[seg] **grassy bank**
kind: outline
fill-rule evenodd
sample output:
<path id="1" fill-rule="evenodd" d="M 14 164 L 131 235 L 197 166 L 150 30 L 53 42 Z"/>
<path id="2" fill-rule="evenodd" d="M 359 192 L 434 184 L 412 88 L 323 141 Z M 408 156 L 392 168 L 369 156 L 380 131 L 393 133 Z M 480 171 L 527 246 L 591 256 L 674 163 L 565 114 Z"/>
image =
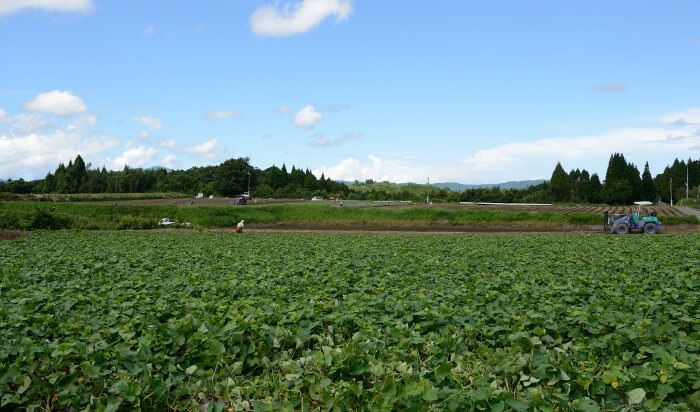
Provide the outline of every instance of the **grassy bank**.
<path id="1" fill-rule="evenodd" d="M 602 216 L 598 214 L 583 213 L 519 212 L 492 210 L 461 210 L 434 208 L 384 208 L 372 207 L 342 208 L 326 205 L 288 204 L 248 207 L 228 207 L 206 206 L 189 207 L 128 205 L 101 205 L 78 203 L 44 203 L 16 201 L 12 202 L 0 202 L 0 229 L 83 229 L 92 230 L 147 229 L 158 228 L 157 221 L 165 216 L 176 222 L 190 222 L 194 227 L 207 228 L 232 227 L 242 218 L 248 223 L 269 223 L 284 222 L 338 224 L 390 224 L 400 222 L 447 225 L 512 223 L 519 222 L 538 222 L 552 224 L 602 224 Z M 698 220 L 693 216 L 680 217 L 662 217 L 662 223 L 666 225 L 685 224 L 697 224 Z"/>

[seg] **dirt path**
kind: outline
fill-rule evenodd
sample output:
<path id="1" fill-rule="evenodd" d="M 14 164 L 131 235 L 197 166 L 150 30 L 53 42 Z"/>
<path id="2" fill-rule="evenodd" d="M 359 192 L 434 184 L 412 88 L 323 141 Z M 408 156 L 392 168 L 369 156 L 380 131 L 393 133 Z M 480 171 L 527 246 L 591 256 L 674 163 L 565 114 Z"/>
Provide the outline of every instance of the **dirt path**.
<path id="1" fill-rule="evenodd" d="M 684 206 L 673 206 L 677 209 L 683 212 L 688 215 L 693 215 L 700 219 L 700 211 L 698 211 L 692 208 Z"/>

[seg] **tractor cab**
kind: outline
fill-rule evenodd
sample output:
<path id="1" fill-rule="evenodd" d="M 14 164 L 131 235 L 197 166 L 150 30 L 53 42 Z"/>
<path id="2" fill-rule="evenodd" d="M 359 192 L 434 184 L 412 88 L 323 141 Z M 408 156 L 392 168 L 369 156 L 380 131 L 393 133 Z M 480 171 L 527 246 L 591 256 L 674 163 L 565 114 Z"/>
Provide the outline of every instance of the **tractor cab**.
<path id="1" fill-rule="evenodd" d="M 638 201 L 633 203 L 637 206 L 636 212 L 633 208 L 629 214 L 614 214 L 608 215 L 607 210 L 605 213 L 605 222 L 604 226 L 606 233 L 626 234 L 634 230 L 649 234 L 659 233 L 661 230 L 661 223 L 659 222 L 655 212 L 648 214 L 642 215 L 642 207 L 652 205 L 652 202 L 646 201 Z"/>
<path id="2" fill-rule="evenodd" d="M 639 223 L 640 218 L 641 220 L 642 226 L 647 223 L 653 222 L 658 225 L 659 223 L 656 212 L 650 212 L 652 213 L 642 215 L 642 206 L 648 206 L 652 205 L 652 202 L 646 201 L 638 201 L 633 203 L 637 206 L 637 210 L 634 216 L 634 222 Z"/>

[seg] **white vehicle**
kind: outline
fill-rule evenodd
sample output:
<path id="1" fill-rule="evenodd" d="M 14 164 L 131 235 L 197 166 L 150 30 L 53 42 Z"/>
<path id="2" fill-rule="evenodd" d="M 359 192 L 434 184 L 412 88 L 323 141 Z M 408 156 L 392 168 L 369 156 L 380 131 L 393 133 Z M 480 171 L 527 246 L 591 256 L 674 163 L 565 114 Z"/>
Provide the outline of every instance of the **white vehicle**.
<path id="1" fill-rule="evenodd" d="M 320 201 L 324 199 L 321 197 L 316 196 L 311 199 L 313 201 Z"/>
<path id="2" fill-rule="evenodd" d="M 200 192 L 200 194 L 199 192 L 196 198 L 198 199 L 202 199 L 204 195 L 204 194 Z"/>
<path id="3" fill-rule="evenodd" d="M 159 225 L 163 225 L 167 226 L 174 225 L 177 223 L 173 221 L 168 220 L 170 219 L 168 218 L 162 218 L 158 223 Z"/>

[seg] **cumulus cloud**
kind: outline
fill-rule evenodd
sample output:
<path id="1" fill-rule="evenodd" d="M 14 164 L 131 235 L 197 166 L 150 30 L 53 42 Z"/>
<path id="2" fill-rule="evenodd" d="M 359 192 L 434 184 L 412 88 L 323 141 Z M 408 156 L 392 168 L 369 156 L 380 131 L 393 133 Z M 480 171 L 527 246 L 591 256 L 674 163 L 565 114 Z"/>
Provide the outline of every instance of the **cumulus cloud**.
<path id="1" fill-rule="evenodd" d="M 294 111 L 294 109 L 290 107 L 284 106 L 282 106 L 277 109 L 276 110 L 277 113 L 285 115 L 292 114 Z"/>
<path id="2" fill-rule="evenodd" d="M 149 142 L 150 138 L 149 132 L 147 130 L 143 130 L 139 132 L 139 139 L 144 142 L 147 143 Z"/>
<path id="3" fill-rule="evenodd" d="M 684 111 L 680 112 L 671 113 L 666 115 L 661 118 L 662 122 L 669 123 L 678 126 L 685 126 L 689 124 L 700 124 L 700 108 L 691 108 Z"/>
<path id="4" fill-rule="evenodd" d="M 179 163 L 177 160 L 177 156 L 173 155 L 167 155 L 160 163 L 161 165 L 167 168 L 172 169 L 176 169 Z"/>
<path id="5" fill-rule="evenodd" d="M 119 156 L 113 160 L 109 159 L 106 160 L 107 166 L 110 170 L 119 170 L 128 165 L 129 167 L 136 168 L 147 166 L 151 161 L 159 152 L 157 149 L 141 145 L 137 147 L 132 147 L 125 150 L 121 156 Z"/>
<path id="6" fill-rule="evenodd" d="M 199 157 L 206 159 L 211 159 L 215 157 L 219 154 L 220 148 L 220 144 L 217 138 L 212 139 L 199 145 L 191 147 L 186 147 L 184 150 L 189 153 L 193 154 Z"/>
<path id="7" fill-rule="evenodd" d="M 74 158 L 80 153 L 85 159 L 95 158 L 105 151 L 118 146 L 119 140 L 110 136 L 89 136 L 90 128 L 87 123 L 72 122 L 66 126 L 56 124 L 40 115 L 34 114 L 21 114 L 5 120 L 7 124 L 0 136 L 0 178 L 15 178 L 22 177 L 26 179 L 43 178 L 47 172 L 55 170 L 58 164 Z"/>
<path id="8" fill-rule="evenodd" d="M 679 156 L 700 156 L 700 136 L 697 132 L 700 119 L 698 109 L 690 109 L 682 112 L 670 114 L 661 119 L 666 122 L 653 127 L 616 129 L 592 135 L 549 138 L 526 142 L 513 142 L 479 150 L 464 158 L 440 159 L 423 156 L 416 159 L 406 157 L 382 158 L 370 155 L 364 162 L 355 158 L 347 158 L 334 165 L 321 167 L 313 172 L 319 177 L 322 173 L 334 179 L 351 180 L 364 180 L 370 178 L 376 180 L 389 180 L 394 182 L 423 181 L 429 175 L 431 181 L 456 181 L 464 183 L 496 183 L 508 181 L 544 178 L 549 179 L 556 162 L 560 161 L 565 168 L 585 168 L 592 173 L 598 173 L 603 179 L 610 154 L 616 152 L 624 153 L 626 159 L 641 168 L 648 160 L 653 173 L 661 173 L 663 167 Z M 670 124 L 680 117 L 688 119 L 686 125 Z"/>
<path id="9" fill-rule="evenodd" d="M 49 113 L 65 117 L 86 112 L 87 108 L 82 99 L 69 91 L 62 91 L 56 90 L 50 92 L 38 94 L 34 99 L 23 106 L 26 110 L 31 111 Z"/>
<path id="10" fill-rule="evenodd" d="M 356 180 L 363 181 L 367 179 L 372 179 L 377 181 L 406 182 L 424 181 L 430 173 L 432 168 L 429 166 L 414 166 L 400 160 L 386 160 L 374 155 L 368 155 L 366 161 L 362 161 L 351 157 L 343 160 L 337 165 L 328 167 L 324 166 L 311 172 L 319 178 L 322 174 L 336 180 L 343 180 L 352 181 Z"/>
<path id="11" fill-rule="evenodd" d="M 241 118 L 243 114 L 233 111 L 213 111 L 208 113 L 205 117 L 205 121 L 211 122 L 219 120 L 234 118 Z"/>
<path id="12" fill-rule="evenodd" d="M 135 116 L 132 120 L 143 123 L 148 129 L 152 131 L 159 130 L 162 128 L 162 123 L 160 119 L 150 116 Z"/>
<path id="13" fill-rule="evenodd" d="M 624 83 L 608 83 L 600 85 L 594 86 L 590 89 L 593 91 L 604 92 L 615 94 L 617 94 L 625 92 L 627 88 Z"/>
<path id="14" fill-rule="evenodd" d="M 92 0 L 2 0 L 0 3 L 0 16 L 17 12 L 23 9 L 39 9 L 49 11 L 69 12 L 73 11 L 84 12 L 89 11 L 93 6 Z"/>
<path id="15" fill-rule="evenodd" d="M 319 121 L 323 119 L 323 115 L 319 113 L 314 111 L 314 107 L 310 105 L 307 105 L 296 114 L 293 119 L 293 123 L 298 126 L 304 129 L 308 130 L 313 128 Z"/>
<path id="16" fill-rule="evenodd" d="M 2 109 L 0 109 L 0 118 L 4 118 L 6 115 L 6 111 Z"/>
<path id="17" fill-rule="evenodd" d="M 149 25 L 144 29 L 144 33 L 150 35 L 155 34 L 155 29 L 153 25 Z"/>
<path id="18" fill-rule="evenodd" d="M 322 21 L 331 16 L 335 16 L 337 21 L 347 20 L 353 9 L 351 0 L 304 0 L 294 3 L 286 3 L 278 9 L 275 5 L 266 5 L 257 9 L 250 18 L 250 25 L 253 33 L 264 36 L 281 37 L 303 33 L 319 25 Z"/>

